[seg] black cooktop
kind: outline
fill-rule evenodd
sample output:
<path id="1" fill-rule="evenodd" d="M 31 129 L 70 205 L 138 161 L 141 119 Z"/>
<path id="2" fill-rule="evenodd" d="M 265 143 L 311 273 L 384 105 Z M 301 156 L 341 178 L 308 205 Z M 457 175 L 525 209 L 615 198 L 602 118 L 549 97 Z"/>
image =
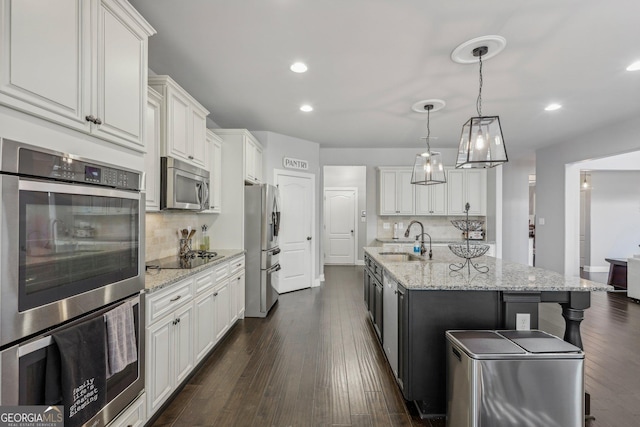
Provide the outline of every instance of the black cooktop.
<path id="1" fill-rule="evenodd" d="M 223 258 L 225 255 L 219 255 L 215 252 L 199 251 L 194 251 L 188 256 L 183 258 L 176 256 L 168 257 L 147 262 L 146 265 L 147 269 L 188 269 L 201 266 Z"/>

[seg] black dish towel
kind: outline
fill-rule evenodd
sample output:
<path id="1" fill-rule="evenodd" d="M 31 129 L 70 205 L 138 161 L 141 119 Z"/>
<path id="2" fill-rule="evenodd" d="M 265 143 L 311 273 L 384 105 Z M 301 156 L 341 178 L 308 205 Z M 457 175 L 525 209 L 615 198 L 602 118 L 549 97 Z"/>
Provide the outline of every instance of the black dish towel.
<path id="1" fill-rule="evenodd" d="M 50 346 L 47 353 L 47 367 L 46 396 L 47 404 L 61 403 L 64 407 L 65 413 L 65 427 L 73 427 L 82 426 L 106 405 L 106 330 L 103 315 L 94 319 L 52 334 L 55 345 Z"/>

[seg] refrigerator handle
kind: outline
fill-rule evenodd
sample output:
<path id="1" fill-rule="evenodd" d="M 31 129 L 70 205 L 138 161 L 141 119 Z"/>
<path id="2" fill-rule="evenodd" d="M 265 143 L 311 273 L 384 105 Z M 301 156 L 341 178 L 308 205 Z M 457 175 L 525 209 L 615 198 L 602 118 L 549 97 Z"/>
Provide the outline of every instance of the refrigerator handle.
<path id="1" fill-rule="evenodd" d="M 281 249 L 279 248 L 274 249 L 272 252 L 271 250 L 271 255 L 276 255 L 280 253 L 281 251 Z"/>
<path id="2" fill-rule="evenodd" d="M 272 216 L 273 236 L 277 238 L 279 231 L 280 215 L 280 211 L 274 211 L 273 213 L 272 211 Z"/>
<path id="3" fill-rule="evenodd" d="M 270 274 L 281 270 L 281 267 L 279 263 L 267 270 L 267 274 Z"/>

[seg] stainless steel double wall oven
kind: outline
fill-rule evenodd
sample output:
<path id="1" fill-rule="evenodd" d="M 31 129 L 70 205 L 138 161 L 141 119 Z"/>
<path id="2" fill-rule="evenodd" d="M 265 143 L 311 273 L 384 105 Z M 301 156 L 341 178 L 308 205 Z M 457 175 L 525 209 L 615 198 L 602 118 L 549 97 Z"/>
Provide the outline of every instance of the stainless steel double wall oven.
<path id="1" fill-rule="evenodd" d="M 134 316 L 138 361 L 110 378 L 107 385 L 108 403 L 91 421 L 91 425 L 104 425 L 135 398 L 144 388 L 144 304 L 140 293 L 144 286 L 144 195 L 141 191 L 141 173 L 115 166 L 0 138 L 0 376 L 2 383 L 0 390 L 0 405 L 42 404 L 43 371 L 46 349 L 51 343 L 51 333 L 100 315 L 123 302 L 131 305 Z"/>

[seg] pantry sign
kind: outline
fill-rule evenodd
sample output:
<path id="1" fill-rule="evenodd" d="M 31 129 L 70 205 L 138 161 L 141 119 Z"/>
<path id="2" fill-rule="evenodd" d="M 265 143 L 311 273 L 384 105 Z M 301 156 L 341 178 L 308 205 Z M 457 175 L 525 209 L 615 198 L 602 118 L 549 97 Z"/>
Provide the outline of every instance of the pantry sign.
<path id="1" fill-rule="evenodd" d="M 289 169 L 308 170 L 309 166 L 308 161 L 304 160 L 291 158 L 287 157 L 283 157 L 283 165 L 284 167 Z"/>

